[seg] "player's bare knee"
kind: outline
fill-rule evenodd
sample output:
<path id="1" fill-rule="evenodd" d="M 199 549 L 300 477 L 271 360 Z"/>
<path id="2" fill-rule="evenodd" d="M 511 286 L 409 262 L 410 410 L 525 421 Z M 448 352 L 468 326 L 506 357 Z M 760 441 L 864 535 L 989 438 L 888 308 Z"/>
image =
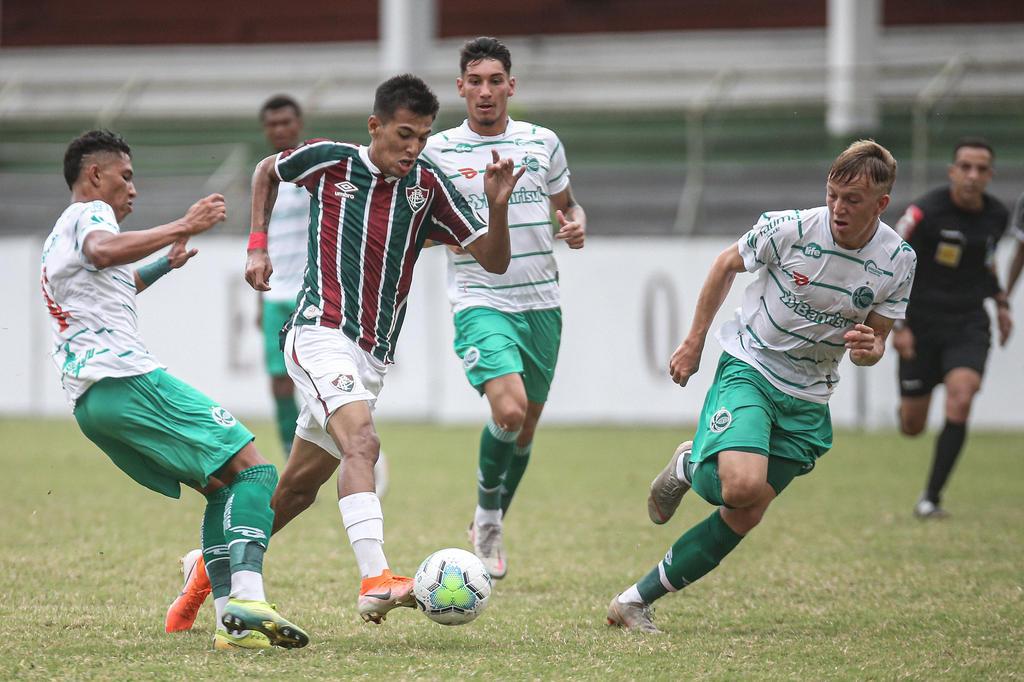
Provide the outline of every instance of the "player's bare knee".
<path id="1" fill-rule="evenodd" d="M 742 474 L 725 475 L 721 480 L 722 488 L 722 498 L 726 505 L 735 509 L 744 509 L 758 502 L 764 491 L 765 481 L 759 477 Z"/>
<path id="2" fill-rule="evenodd" d="M 526 408 L 525 404 L 521 405 L 514 399 L 503 400 L 494 406 L 492 413 L 493 420 L 502 430 L 512 432 L 520 431 L 524 424 L 526 413 Z"/>
<path id="3" fill-rule="evenodd" d="M 738 534 L 745 535 L 758 525 L 762 519 L 766 510 L 765 506 L 756 505 L 756 506 L 740 509 L 723 509 L 722 518 L 731 529 Z"/>

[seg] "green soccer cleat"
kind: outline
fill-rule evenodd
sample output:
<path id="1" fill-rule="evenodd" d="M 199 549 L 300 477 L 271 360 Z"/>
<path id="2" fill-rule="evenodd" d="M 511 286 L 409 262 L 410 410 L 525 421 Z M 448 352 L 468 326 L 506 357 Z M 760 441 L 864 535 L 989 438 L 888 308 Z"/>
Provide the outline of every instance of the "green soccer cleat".
<path id="1" fill-rule="evenodd" d="M 214 642 L 214 650 L 258 650 L 270 648 L 271 646 L 270 640 L 263 633 L 255 631 L 249 631 L 241 635 L 234 634 L 219 630 L 215 633 Z"/>
<path id="2" fill-rule="evenodd" d="M 283 617 L 276 611 L 276 607 L 264 601 L 232 599 L 227 602 L 222 620 L 229 633 L 236 633 L 248 630 L 256 631 L 266 636 L 272 645 L 287 648 L 298 648 L 305 647 L 309 641 L 308 635 L 300 628 Z"/>

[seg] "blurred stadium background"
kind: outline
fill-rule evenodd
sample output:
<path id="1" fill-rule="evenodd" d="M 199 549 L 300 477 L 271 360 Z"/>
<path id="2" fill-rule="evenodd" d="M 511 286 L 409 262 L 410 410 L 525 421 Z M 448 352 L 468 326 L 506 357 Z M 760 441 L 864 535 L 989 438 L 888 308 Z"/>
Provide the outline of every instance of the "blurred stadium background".
<path id="1" fill-rule="evenodd" d="M 142 305 L 144 337 L 171 369 L 244 414 L 269 415 L 252 295 L 240 279 L 248 214 L 248 179 L 255 161 L 268 153 L 255 117 L 258 107 L 271 93 L 292 93 L 306 108 L 306 134 L 362 142 L 374 86 L 391 73 L 413 71 L 431 83 L 443 104 L 437 128 L 459 123 L 465 113 L 455 90 L 458 46 L 468 37 L 490 34 L 507 40 L 519 84 L 511 114 L 555 129 L 568 149 L 575 193 L 588 211 L 591 240 L 583 253 L 561 254 L 566 316 L 565 345 L 546 420 L 684 423 L 695 419 L 709 375 L 687 392 L 670 385 L 662 368 L 687 324 L 703 273 L 714 254 L 748 227 L 762 210 L 821 205 L 824 174 L 834 154 L 851 140 L 868 134 L 890 148 L 902 164 L 888 221 L 892 223 L 914 195 L 943 180 L 953 142 L 962 135 L 984 134 L 997 150 L 997 173 L 989 191 L 1010 205 L 1024 189 L 1024 4 L 1016 0 L 794 0 L 778 3 L 744 0 L 525 0 L 505 6 L 464 0 L 383 0 L 379 3 L 314 0 L 293 4 L 222 2 L 139 3 L 8 0 L 0 4 L 0 275 L 7 313 L 0 335 L 4 383 L 0 414 L 66 414 L 46 352 L 48 332 L 36 294 L 38 244 L 68 201 L 59 166 L 66 142 L 83 129 L 104 125 L 122 132 L 132 146 L 141 196 L 125 227 L 145 227 L 177 218 L 198 196 L 215 190 L 228 195 L 229 223 L 200 241 L 201 259 L 152 293 Z M 478 420 L 485 408 L 466 387 L 452 352 L 440 258 L 428 252 L 417 280 L 402 346 L 381 405 L 381 416 L 449 421 Z M 854 371 L 832 406 L 838 424 L 889 427 L 896 400 L 894 365 L 891 360 L 873 372 Z M 985 426 L 1019 427 L 1019 411 L 1013 408 L 1024 343 L 994 353 L 976 419 Z"/>

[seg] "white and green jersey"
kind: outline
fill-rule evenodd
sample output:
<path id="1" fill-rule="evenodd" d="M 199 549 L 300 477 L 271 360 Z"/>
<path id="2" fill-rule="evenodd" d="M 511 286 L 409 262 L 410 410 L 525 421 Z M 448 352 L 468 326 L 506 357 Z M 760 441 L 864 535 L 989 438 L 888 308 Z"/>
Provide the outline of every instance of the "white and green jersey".
<path id="1" fill-rule="evenodd" d="M 139 335 L 136 310 L 136 290 L 132 266 L 124 265 L 98 269 L 89 262 L 81 248 L 87 235 L 100 229 L 117 235 L 120 231 L 112 208 L 102 200 L 86 203 L 74 203 L 64 211 L 45 242 L 41 262 L 41 281 L 43 297 L 50 316 L 54 341 L 51 357 L 61 374 L 62 385 L 71 405 L 95 382 L 106 377 L 123 377 L 145 374 L 162 366 L 147 350 Z"/>
<path id="2" fill-rule="evenodd" d="M 753 366 L 771 383 L 789 396 L 824 404 L 839 384 L 838 364 L 846 351 L 843 335 L 873 311 L 890 319 L 904 319 L 915 272 L 916 257 L 912 248 L 881 220 L 872 239 L 861 249 L 849 250 L 837 245 L 832 234 L 828 209 L 824 207 L 766 213 L 737 243 L 747 271 L 760 273 L 745 290 L 743 303 L 735 318 L 720 327 L 717 337 L 725 351 Z"/>
<path id="3" fill-rule="evenodd" d="M 268 227 L 268 253 L 273 269 L 270 283 L 272 289 L 263 294 L 267 301 L 287 301 L 294 304 L 301 288 L 308 255 L 307 244 L 309 229 L 309 217 L 310 195 L 303 187 L 290 183 L 280 183 L 277 197 Z"/>
<path id="4" fill-rule="evenodd" d="M 496 136 L 481 136 L 471 130 L 467 121 L 460 126 L 432 135 L 422 156 L 439 169 L 480 215 L 487 216 L 488 205 L 483 183 L 486 166 L 492 161 L 492 149 L 503 158 L 512 158 L 516 169 L 525 166 L 526 170 L 509 200 L 508 217 L 512 259 L 506 272 L 500 275 L 486 272 L 470 254 L 458 255 L 448 251 L 448 294 L 454 313 L 472 307 L 481 306 L 509 312 L 557 308 L 560 304 L 557 264 L 553 252 L 553 232 L 549 197 L 564 190 L 569 184 L 570 174 L 564 150 L 555 132 L 529 123 L 509 119 L 505 132 Z"/>

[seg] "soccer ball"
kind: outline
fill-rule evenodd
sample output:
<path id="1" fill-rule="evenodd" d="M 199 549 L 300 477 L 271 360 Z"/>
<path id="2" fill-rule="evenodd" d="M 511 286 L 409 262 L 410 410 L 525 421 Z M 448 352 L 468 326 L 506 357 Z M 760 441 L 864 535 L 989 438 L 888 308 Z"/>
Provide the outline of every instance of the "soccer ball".
<path id="1" fill-rule="evenodd" d="M 432 620 L 443 625 L 462 625 L 475 619 L 486 608 L 491 591 L 491 577 L 478 557 L 467 551 L 455 548 L 438 550 L 427 557 L 417 569 L 414 580 L 414 594 L 418 607 Z"/>

